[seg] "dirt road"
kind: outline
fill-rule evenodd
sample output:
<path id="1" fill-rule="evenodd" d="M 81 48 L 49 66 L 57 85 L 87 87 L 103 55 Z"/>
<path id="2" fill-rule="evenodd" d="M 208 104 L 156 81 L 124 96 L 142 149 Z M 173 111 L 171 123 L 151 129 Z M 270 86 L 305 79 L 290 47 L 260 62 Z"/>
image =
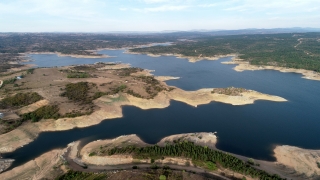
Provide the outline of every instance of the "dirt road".
<path id="1" fill-rule="evenodd" d="M 151 164 L 144 163 L 134 164 L 135 163 L 129 164 L 117 165 L 107 166 L 89 165 L 85 168 L 76 163 L 73 159 L 71 159 L 69 155 L 70 153 L 70 149 L 69 147 L 67 151 L 64 155 L 65 160 L 68 162 L 70 168 L 75 171 L 90 172 L 112 171 L 123 170 L 133 170 L 132 166 L 137 166 L 139 171 L 140 170 L 144 170 L 151 169 Z M 232 180 L 230 179 L 222 176 L 211 172 L 207 172 L 206 170 L 200 168 L 188 166 L 172 165 L 167 165 L 173 170 L 182 171 L 195 173 L 205 177 L 217 180 Z"/>

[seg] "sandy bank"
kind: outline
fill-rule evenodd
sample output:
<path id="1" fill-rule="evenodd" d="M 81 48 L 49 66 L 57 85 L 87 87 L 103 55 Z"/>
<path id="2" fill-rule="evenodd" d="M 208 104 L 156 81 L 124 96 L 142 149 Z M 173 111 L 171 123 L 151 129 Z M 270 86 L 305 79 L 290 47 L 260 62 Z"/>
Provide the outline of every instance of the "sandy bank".
<path id="1" fill-rule="evenodd" d="M 304 174 L 310 179 L 320 178 L 320 169 L 317 165 L 317 161 L 318 162 L 320 163 L 320 150 L 316 150 L 302 149 L 297 147 L 282 145 L 284 146 L 277 146 L 274 150 L 275 156 L 277 160 L 278 163 L 294 169 L 297 173 L 298 174 Z"/>
<path id="2" fill-rule="evenodd" d="M 160 140 L 157 144 L 160 146 L 166 146 L 164 145 L 168 142 L 172 142 L 179 139 L 181 140 L 185 140 L 191 142 L 192 142 L 197 145 L 205 146 L 209 147 L 213 149 L 216 149 L 217 137 L 215 134 L 216 133 L 206 132 L 201 132 L 199 133 L 191 133 L 179 134 L 168 136 Z"/>
<path id="3" fill-rule="evenodd" d="M 157 76 L 154 78 L 160 81 L 162 81 L 175 80 L 180 79 L 180 77 L 165 76 L 164 76 Z"/>
<path id="4" fill-rule="evenodd" d="M 18 72 L 16 73 L 18 74 L 12 74 L 5 77 L 9 78 L 8 77 L 20 76 L 21 74 L 22 73 L 18 71 L 21 71 L 33 68 L 37 65 L 33 64 L 22 64 L 24 65 L 18 68 L 11 68 L 7 70 L 7 72 L 12 73 Z M 23 62 L 28 62 L 26 61 L 20 61 Z"/>
<path id="5" fill-rule="evenodd" d="M 10 180 L 17 179 L 53 179 L 67 170 L 66 166 L 62 164 L 65 160 L 64 156 L 68 148 L 69 150 L 69 156 L 65 158 L 71 158 L 71 160 L 77 159 L 78 162 L 82 162 L 87 164 L 102 165 L 117 165 L 135 163 L 150 163 L 150 159 L 142 159 L 138 160 L 126 155 L 98 156 L 89 156 L 88 154 L 95 149 L 100 149 L 100 146 L 108 146 L 112 147 L 124 145 L 133 145 L 144 146 L 149 145 L 144 142 L 137 136 L 134 134 L 132 135 L 127 135 L 116 137 L 118 138 L 103 140 L 99 140 L 86 144 L 80 151 L 79 146 L 79 141 L 68 144 L 67 148 L 61 149 L 55 149 L 43 154 L 36 158 L 20 166 L 16 167 L 9 171 L 0 174 L 0 179 L 6 179 Z M 213 143 L 210 145 L 215 146 L 216 140 L 216 136 L 212 133 L 190 133 L 188 134 L 182 134 L 174 135 L 167 137 L 163 138 L 158 144 L 160 145 L 168 141 L 172 141 L 176 139 L 187 139 L 196 142 L 209 143 Z M 156 163 L 171 164 L 185 166 L 186 163 L 189 163 L 192 167 L 193 165 L 190 159 L 170 157 L 165 157 L 167 158 L 157 160 Z M 202 139 L 199 138 L 201 135 Z M 198 140 L 191 140 L 196 139 Z"/>
<path id="6" fill-rule="evenodd" d="M 43 154 L 40 156 L 20 166 L 16 167 L 9 171 L 0 174 L 0 179 L 10 180 L 25 179 L 29 179 L 36 180 L 45 178 L 49 179 L 53 179 L 55 178 L 55 174 L 60 173 L 63 171 L 61 168 L 62 163 L 61 156 L 65 151 L 67 149 L 56 149 Z"/>
<path id="7" fill-rule="evenodd" d="M 99 70 L 104 70 L 117 69 L 130 68 L 131 67 L 130 64 L 124 64 L 120 63 L 122 64 L 115 64 L 110 66 L 106 66 L 101 68 L 96 68 Z"/>
<path id="8" fill-rule="evenodd" d="M 278 102 L 283 102 L 287 101 L 287 100 L 278 96 L 274 96 L 261 93 L 260 93 L 256 91 L 249 90 L 249 92 L 244 92 L 239 96 L 231 96 L 223 94 L 211 93 L 212 89 L 208 88 L 209 89 L 202 89 L 195 91 L 184 91 L 180 89 L 176 89 L 169 93 L 168 94 L 170 98 L 170 99 L 183 102 L 189 104 L 189 105 L 197 107 L 198 105 L 207 104 L 213 101 L 220 102 L 228 104 L 237 105 L 243 105 L 252 104 L 257 100 L 266 100 Z"/>
<path id="9" fill-rule="evenodd" d="M 96 155 L 92 156 L 88 155 L 92 152 L 100 149 L 100 147 L 106 147 L 111 148 L 121 146 L 127 146 L 132 145 L 140 147 L 150 145 L 143 142 L 137 135 L 133 134 L 131 135 L 127 135 L 116 137 L 118 138 L 103 140 L 99 140 L 89 143 L 82 148 L 80 152 L 81 160 L 82 162 L 87 164 L 102 165 L 112 165 L 127 164 L 136 162 L 143 163 L 147 163 L 150 161 L 147 159 L 140 159 L 138 160 L 129 155 L 120 155 L 104 156 L 100 156 Z M 207 133 L 203 132 L 201 133 L 192 133 L 172 135 L 164 138 L 156 144 L 160 146 L 165 146 L 167 142 L 172 142 L 179 139 L 181 140 L 185 140 L 193 142 L 198 145 L 201 145 L 210 147 L 215 148 L 216 143 L 218 138 L 212 133 Z M 191 160 L 183 158 L 174 158 L 170 157 L 162 160 L 158 160 L 157 162 L 162 163 L 170 163 L 174 164 L 185 165 L 186 162 Z"/>
<path id="10" fill-rule="evenodd" d="M 161 55 L 148 54 L 147 53 L 148 56 L 153 57 L 160 57 Z"/>
<path id="11" fill-rule="evenodd" d="M 90 58 L 94 59 L 105 58 L 110 58 L 113 56 L 104 55 L 100 55 L 95 53 L 91 55 L 85 55 L 69 54 L 63 54 L 59 52 L 28 52 L 23 54 L 26 54 L 24 55 L 31 54 L 55 54 L 60 57 L 66 57 L 81 58 Z"/>
<path id="12" fill-rule="evenodd" d="M 201 55 L 197 57 L 190 56 L 186 56 L 179 54 L 169 54 L 171 53 L 165 54 L 166 53 L 160 54 L 150 54 L 149 52 L 148 56 L 156 57 L 165 56 L 175 56 L 178 58 L 184 59 L 188 59 L 188 61 L 193 63 L 204 60 L 217 60 L 221 58 L 233 56 L 234 57 L 232 61 L 224 62 L 221 63 L 224 64 L 237 64 L 237 66 L 233 69 L 236 71 L 241 72 L 247 70 L 255 71 L 256 70 L 275 70 L 286 73 L 298 73 L 303 75 L 302 79 L 303 78 L 311 80 L 316 80 L 320 81 L 320 73 L 315 72 L 310 70 L 281 67 L 271 66 L 261 66 L 253 65 L 249 64 L 249 62 L 237 58 L 237 54 L 217 55 L 218 56 L 208 57 L 204 57 Z M 141 53 L 131 52 L 128 50 L 124 52 L 130 54 L 143 54 L 145 53 Z"/>
<path id="13" fill-rule="evenodd" d="M 120 145 L 131 145 L 142 146 L 149 145 L 144 142 L 137 136 L 135 134 L 131 135 L 127 135 L 116 137 L 118 138 L 103 140 L 98 140 L 90 143 L 84 146 L 80 151 L 81 161 L 87 164 L 102 165 L 112 165 L 127 164 L 132 163 L 134 159 L 133 158 L 132 156 L 115 155 L 109 156 L 89 156 L 89 154 L 95 150 L 99 149 L 101 146 L 106 147 L 104 146 L 108 146 L 108 148 L 116 147 Z M 146 162 L 148 161 L 144 161 L 142 162 Z"/>
<path id="14" fill-rule="evenodd" d="M 88 143 L 83 148 L 79 149 L 79 141 L 68 144 L 68 148 L 52 150 L 24 164 L 2 174 L 0 174 L 0 179 L 39 179 L 43 178 L 52 179 L 60 175 L 67 170 L 67 167 L 63 165 L 65 158 L 89 165 L 107 166 L 118 165 L 122 165 L 136 163 L 150 163 L 150 159 L 135 159 L 129 155 L 113 155 L 109 156 L 99 155 L 88 156 L 92 152 L 96 152 L 101 150 L 100 146 L 109 148 L 133 145 L 138 146 L 145 146 L 150 145 L 143 142 L 137 135 L 133 134 L 131 135 L 124 135 L 113 139 L 99 140 Z M 319 170 L 314 166 L 319 159 L 320 150 L 306 150 L 289 146 L 278 146 L 275 150 L 277 158 L 278 162 L 271 162 L 256 160 L 255 161 L 260 164 L 260 168 L 272 174 L 274 173 L 279 174 L 288 179 L 316 179 L 318 175 Z M 199 132 L 201 133 L 190 133 L 173 135 L 165 137 L 158 142 L 157 145 L 162 146 L 175 140 L 185 140 L 193 142 L 198 145 L 205 146 L 215 149 L 217 138 L 214 133 Z M 191 159 L 176 157 L 164 157 L 164 159 L 159 159 L 155 162 L 162 164 L 169 164 L 184 166 L 188 163 L 190 168 L 194 166 Z M 217 173 L 227 174 L 231 176 L 242 178 L 243 174 L 235 173 L 227 169 L 218 169 Z M 292 163 L 295 165 L 297 170 L 303 170 L 299 173 L 304 173 L 310 177 L 307 177 L 296 173 L 283 167 L 280 163 L 293 169 Z M 234 155 L 245 161 L 249 158 L 245 157 Z M 65 157 L 67 149 L 69 149 L 68 157 Z M 252 179 L 251 177 L 247 177 L 247 179 Z M 310 173 L 314 170 L 314 174 Z"/>
<path id="15" fill-rule="evenodd" d="M 320 81 L 320 73 L 308 70 L 300 69 L 289 68 L 272 66 L 261 66 L 253 65 L 249 64 L 249 62 L 244 61 L 235 57 L 232 61 L 226 62 L 221 62 L 224 64 L 235 64 L 238 66 L 234 67 L 234 70 L 240 72 L 248 70 L 254 71 L 257 70 L 274 70 L 279 71 L 285 73 L 298 73 L 304 75 L 301 77 L 307 79 L 312 80 L 316 80 Z"/>
<path id="16" fill-rule="evenodd" d="M 236 56 L 236 54 L 218 55 L 210 57 L 208 57 L 200 55 L 198 57 L 190 56 L 186 56 L 181 54 L 171 53 L 162 53 L 158 54 L 144 53 L 132 52 L 129 50 L 131 49 L 127 50 L 123 53 L 132 54 L 145 54 L 152 57 L 169 56 L 174 56 L 180 59 L 187 59 L 188 61 L 193 63 L 204 60 L 217 60 L 221 58 L 233 56 Z"/>
<path id="17" fill-rule="evenodd" d="M 117 96 L 104 96 L 94 101 L 94 104 L 100 108 L 90 115 L 87 115 L 74 118 L 63 118 L 56 120 L 51 119 L 33 123 L 28 123 L 8 133 L 0 135 L 0 153 L 11 152 L 20 147 L 31 142 L 37 137 L 40 132 L 49 131 L 55 131 L 68 130 L 77 127 L 81 128 L 95 125 L 106 119 L 111 119 L 123 117 L 122 110 L 122 106 L 127 105 L 135 106 L 142 109 L 167 108 L 170 104 L 170 100 L 175 100 L 197 107 L 198 105 L 207 104 L 213 101 L 236 105 L 241 105 L 252 104 L 256 100 L 266 100 L 278 102 L 285 102 L 285 99 L 277 96 L 273 96 L 253 91 L 243 93 L 239 96 L 230 96 L 222 94 L 211 94 L 212 89 L 201 89 L 197 91 L 185 91 L 176 87 L 175 89 L 169 92 L 165 91 L 160 92 L 154 99 L 142 99 L 126 94 L 121 94 Z"/>
<path id="18" fill-rule="evenodd" d="M 319 172 L 319 169 L 316 169 L 316 163 L 319 158 L 320 150 L 304 150 L 294 147 L 286 148 L 289 146 L 278 146 L 275 151 L 285 158 L 277 162 L 273 162 L 258 160 L 253 160 L 261 165 L 258 167 L 272 174 L 276 174 L 280 175 L 284 178 L 291 179 L 315 179 L 316 175 L 312 174 L 308 177 L 301 175 L 302 173 L 309 174 L 313 171 Z M 95 165 L 116 165 L 136 163 L 150 163 L 150 159 L 140 159 L 138 160 L 129 155 L 113 155 L 109 156 L 97 154 L 93 156 L 89 156 L 90 153 L 100 151 L 102 147 L 108 147 L 108 148 L 134 145 L 139 147 L 148 145 L 137 136 L 134 133 L 133 135 L 121 136 L 114 139 L 100 140 L 86 144 L 82 149 L 80 155 L 82 156 L 81 161 L 84 163 Z M 200 132 L 202 133 L 190 133 L 173 135 L 165 137 L 158 142 L 157 145 L 162 146 L 179 139 L 181 141 L 187 140 L 193 142 L 197 145 L 206 146 L 212 149 L 216 149 L 217 137 L 214 133 Z M 166 157 L 162 160 L 156 160 L 157 163 L 170 164 L 176 164 L 184 166 L 187 163 L 193 167 L 192 160 L 179 157 L 171 158 L 173 157 Z M 226 169 L 221 170 L 217 170 L 227 174 L 235 174 L 231 171 Z M 244 161 L 246 161 L 250 158 L 233 154 L 237 157 Z M 292 163 L 298 167 L 288 166 Z M 298 170 L 295 171 L 301 170 L 299 173 L 295 172 L 294 168 Z M 244 175 L 237 174 L 238 178 Z M 288 153 L 293 156 L 288 157 Z M 317 159 L 310 161 L 311 158 Z M 298 162 L 295 156 L 298 156 L 298 160 Z M 282 162 L 288 163 L 284 165 Z M 301 159 L 299 156 L 304 156 Z M 300 151 L 303 151 L 302 155 Z"/>

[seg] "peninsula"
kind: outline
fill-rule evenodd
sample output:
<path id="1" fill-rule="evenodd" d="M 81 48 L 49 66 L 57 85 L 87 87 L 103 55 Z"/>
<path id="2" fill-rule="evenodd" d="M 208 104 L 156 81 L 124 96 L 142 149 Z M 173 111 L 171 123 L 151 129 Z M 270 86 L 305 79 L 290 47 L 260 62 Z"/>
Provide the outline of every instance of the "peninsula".
<path id="1" fill-rule="evenodd" d="M 136 177 L 143 178 L 146 174 L 150 177 L 165 176 L 169 178 L 178 177 L 183 177 L 186 179 L 202 179 L 203 176 L 209 179 L 253 179 L 260 178 L 283 179 L 282 177 L 292 177 L 285 174 L 280 176 L 272 173 L 286 173 L 274 165 L 243 157 L 239 157 L 220 151 L 215 148 L 217 138 L 214 133 L 190 133 L 169 136 L 164 138 L 155 145 L 146 144 L 137 135 L 125 135 L 112 139 L 95 141 L 87 144 L 82 148 L 79 141 L 71 143 L 66 148 L 53 150 L 44 154 L 37 158 L 21 166 L 15 168 L 0 175 L 1 178 L 10 179 L 32 178 L 36 179 L 47 178 L 66 177 L 71 176 L 79 178 L 83 176 L 106 178 L 110 178 L 111 175 L 117 177 L 127 177 L 134 173 Z M 54 161 L 45 161 L 49 158 Z M 82 170 L 82 173 L 75 173 Z"/>
<path id="2" fill-rule="evenodd" d="M 251 104 L 258 100 L 266 100 L 280 102 L 285 102 L 286 99 L 276 96 L 264 94 L 251 90 L 247 90 L 240 88 L 222 88 L 216 89 L 212 88 L 193 91 L 185 91 L 176 87 L 168 86 L 164 81 L 172 78 L 168 77 L 154 77 L 149 71 L 138 68 L 133 68 L 126 64 L 106 63 L 97 63 L 93 65 L 84 65 L 55 68 L 43 68 L 31 69 L 21 72 L 11 74 L 3 77 L 4 84 L 0 90 L 1 94 L 1 112 L 5 113 L 1 120 L 0 153 L 11 152 L 20 147 L 34 140 L 40 132 L 49 131 L 58 131 L 71 129 L 77 127 L 85 127 L 97 124 L 106 119 L 110 119 L 122 117 L 122 106 L 127 105 L 135 106 L 142 109 L 165 108 L 170 105 L 170 100 L 180 101 L 195 107 L 215 101 L 235 105 L 242 105 Z M 22 77 L 18 81 L 16 77 Z"/>

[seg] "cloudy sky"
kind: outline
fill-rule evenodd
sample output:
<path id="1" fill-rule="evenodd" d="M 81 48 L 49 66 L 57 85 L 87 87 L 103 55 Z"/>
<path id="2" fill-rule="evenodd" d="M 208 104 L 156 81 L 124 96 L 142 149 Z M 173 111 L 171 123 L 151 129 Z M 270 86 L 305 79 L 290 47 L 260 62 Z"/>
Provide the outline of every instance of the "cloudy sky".
<path id="1" fill-rule="evenodd" d="M 54 32 L 58 31 L 67 32 L 96 32 L 119 31 L 152 31 L 175 30 L 200 30 L 257 28 L 275 28 L 298 27 L 309 27 L 320 28 L 320 0 L 0 0 L 0 32 Z"/>

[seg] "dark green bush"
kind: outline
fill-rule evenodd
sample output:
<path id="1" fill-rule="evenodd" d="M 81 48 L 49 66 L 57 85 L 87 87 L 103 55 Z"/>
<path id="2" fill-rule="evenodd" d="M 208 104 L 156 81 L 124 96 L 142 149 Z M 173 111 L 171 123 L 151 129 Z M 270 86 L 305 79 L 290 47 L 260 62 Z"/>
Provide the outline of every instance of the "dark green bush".
<path id="1" fill-rule="evenodd" d="M 80 72 L 78 73 L 69 73 L 67 76 L 67 78 L 90 78 L 91 77 L 90 74 L 89 74 L 85 72 Z"/>
<path id="2" fill-rule="evenodd" d="M 35 92 L 29 92 L 27 93 L 17 93 L 16 95 L 4 98 L 1 102 L 0 100 L 0 107 L 4 108 L 13 107 L 17 107 L 29 105 L 42 99 L 44 98 L 37 93 Z"/>
<path id="3" fill-rule="evenodd" d="M 65 96 L 66 97 L 70 100 L 78 102 L 84 102 L 88 101 L 88 95 L 89 87 L 88 82 L 79 82 L 77 83 L 70 83 L 66 85 L 65 92 L 62 93 L 61 96 Z"/>
<path id="4" fill-rule="evenodd" d="M 84 172 L 74 171 L 70 170 L 65 174 L 55 179 L 56 180 L 102 180 L 107 179 L 107 175 L 103 173 L 92 173 Z"/>
<path id="5" fill-rule="evenodd" d="M 27 113 L 22 115 L 22 119 L 25 120 L 31 120 L 33 122 L 37 122 L 42 119 L 49 119 L 53 118 L 54 119 L 58 119 L 60 116 L 59 111 L 59 107 L 56 105 L 46 105 L 48 106 L 44 106 L 38 109 L 33 112 Z"/>

